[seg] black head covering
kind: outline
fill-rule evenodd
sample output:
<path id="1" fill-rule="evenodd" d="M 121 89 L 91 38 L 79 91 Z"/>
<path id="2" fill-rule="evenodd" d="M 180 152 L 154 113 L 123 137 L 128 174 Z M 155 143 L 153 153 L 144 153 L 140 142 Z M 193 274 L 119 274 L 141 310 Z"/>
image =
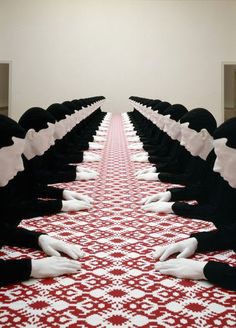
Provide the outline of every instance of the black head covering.
<path id="1" fill-rule="evenodd" d="M 161 102 L 157 104 L 153 109 L 158 111 L 159 114 L 163 114 L 166 109 L 172 105 L 168 102 Z"/>
<path id="2" fill-rule="evenodd" d="M 235 117 L 228 120 L 219 126 L 216 130 L 213 136 L 215 140 L 216 139 L 223 138 L 227 138 L 227 140 L 226 145 L 231 148 L 235 148 L 236 150 L 236 117 Z"/>
<path id="3" fill-rule="evenodd" d="M 179 121 L 181 117 L 187 113 L 188 113 L 188 111 L 185 106 L 184 106 L 180 104 L 175 104 L 173 105 L 168 107 L 163 113 L 163 115 L 170 115 L 170 118 L 176 121 Z"/>
<path id="4" fill-rule="evenodd" d="M 71 115 L 71 110 L 65 106 L 61 104 L 57 103 L 51 105 L 47 108 L 47 112 L 48 112 L 57 120 L 55 121 L 59 121 L 66 118 L 66 115 Z"/>
<path id="5" fill-rule="evenodd" d="M 159 103 L 160 103 L 162 102 L 158 99 L 154 99 L 156 100 L 153 100 L 151 107 L 152 109 L 156 107 Z"/>
<path id="6" fill-rule="evenodd" d="M 22 138 L 22 140 L 25 136 L 25 130 L 16 122 L 10 118 L 3 115 L 0 115 L 0 148 L 9 146 L 13 144 L 12 137 Z"/>
<path id="7" fill-rule="evenodd" d="M 69 109 L 74 110 L 74 105 L 69 101 L 65 101 L 61 104 L 67 107 Z"/>
<path id="8" fill-rule="evenodd" d="M 201 108 L 196 108 L 191 110 L 180 119 L 180 123 L 190 122 L 189 123 L 189 128 L 190 128 L 198 132 L 205 128 L 211 136 L 214 132 L 217 126 L 217 125 L 216 121 L 214 117 L 207 109 Z"/>
<path id="9" fill-rule="evenodd" d="M 76 109 L 80 107 L 80 103 L 78 99 L 75 99 L 71 101 L 71 103 L 73 106 L 74 110 L 78 110 Z"/>
<path id="10" fill-rule="evenodd" d="M 52 123 L 52 124 L 56 123 L 54 118 L 50 113 L 43 109 L 38 107 L 33 107 L 29 109 L 20 117 L 19 123 L 27 132 L 29 129 L 33 129 L 37 132 L 48 127 L 47 123 Z"/>

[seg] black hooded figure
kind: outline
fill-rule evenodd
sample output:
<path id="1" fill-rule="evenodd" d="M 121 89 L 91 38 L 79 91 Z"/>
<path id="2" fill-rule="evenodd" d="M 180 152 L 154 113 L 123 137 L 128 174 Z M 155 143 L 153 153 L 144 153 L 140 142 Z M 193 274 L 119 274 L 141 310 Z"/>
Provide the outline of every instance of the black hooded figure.
<path id="1" fill-rule="evenodd" d="M 101 111 L 100 106 L 92 113 L 73 128 L 72 132 L 73 136 L 77 141 L 76 143 L 77 147 L 76 149 L 87 150 L 89 147 L 89 142 L 94 142 L 94 135 L 95 135 L 99 125 L 104 117 L 105 117 L 106 113 Z M 70 102 L 67 101 L 62 103 L 71 111 L 76 112 L 82 109 L 87 107 L 90 105 L 94 104 L 103 99 L 103 97 L 94 97 L 86 99 L 73 100 Z"/>
<path id="2" fill-rule="evenodd" d="M 55 140 L 55 144 L 48 152 L 48 156 L 52 155 L 52 161 L 55 155 L 59 160 L 62 159 L 62 164 L 63 162 L 72 163 L 79 163 L 83 161 L 83 154 L 82 150 L 88 150 L 89 146 L 88 143 L 84 143 L 79 144 L 78 139 L 72 131 L 68 131 L 66 135 L 61 139 Z M 64 120 L 71 115 L 72 115 L 71 111 L 67 107 L 57 103 L 51 105 L 47 108 L 47 112 L 48 112 L 55 118 L 56 122 L 60 122 L 60 121 Z"/>
<path id="3" fill-rule="evenodd" d="M 156 159 L 161 158 L 168 155 L 170 150 L 173 145 L 175 141 L 164 131 L 161 132 L 161 137 L 158 144 L 153 143 L 150 148 L 150 145 L 145 145 L 143 146 L 144 150 L 148 152 L 149 156 L 155 156 Z M 165 116 L 169 115 L 172 120 L 178 121 L 182 116 L 188 112 L 186 108 L 183 105 L 179 104 L 175 104 L 171 106 L 164 110 L 162 114 Z"/>
<path id="4" fill-rule="evenodd" d="M 205 176 L 206 172 L 206 168 L 205 159 L 201 158 L 198 153 L 196 156 L 189 155 L 183 158 L 183 157 L 179 158 L 179 162 L 181 165 L 181 169 L 175 173 L 162 172 L 158 175 L 158 179 L 163 182 L 178 184 L 187 185 L 198 182 L 200 180 Z M 190 111 L 183 116 L 180 120 L 181 124 L 185 123 L 189 123 L 188 127 L 194 131 L 199 132 L 204 128 L 210 136 L 212 136 L 217 126 L 216 121 L 214 117 L 208 110 L 201 108 L 197 108 Z"/>
<path id="5" fill-rule="evenodd" d="M 201 232 L 191 234 L 191 238 L 192 237 L 196 238 L 198 243 L 196 251 L 200 252 L 211 251 L 227 250 L 232 249 L 236 253 L 236 221 L 230 225 L 219 229 L 211 231 Z M 216 261 L 208 261 L 204 268 L 204 274 L 207 279 L 212 283 L 220 286 L 224 288 L 236 291 L 236 268 L 224 263 Z"/>
<path id="6" fill-rule="evenodd" d="M 141 123 L 137 129 L 137 134 L 139 137 L 141 142 L 147 147 L 151 150 L 155 151 L 155 147 L 156 147 L 161 143 L 163 135 L 163 131 L 161 131 L 152 121 L 145 119 L 144 121 L 144 117 L 143 115 L 139 113 L 142 117 L 142 121 L 146 122 L 146 124 Z M 158 102 L 156 105 L 156 102 L 154 108 L 159 114 L 163 114 L 165 110 L 171 106 L 170 103 L 166 102 Z"/>
<path id="7" fill-rule="evenodd" d="M 216 157 L 214 150 L 212 150 L 206 160 L 208 167 L 207 173 L 203 179 L 197 184 L 183 188 L 172 188 L 168 190 L 171 192 L 171 200 L 176 202 L 171 206 L 174 213 L 180 216 L 197 219 L 200 219 L 213 222 L 216 227 L 228 226 L 234 222 L 235 218 L 234 214 L 236 210 L 236 188 L 229 185 L 229 182 L 222 178 L 219 173 L 214 172 L 213 169 Z M 236 118 L 233 118 L 220 125 L 215 131 L 213 136 L 215 140 L 222 138 L 227 138 L 227 146 L 236 150 Z M 197 200 L 198 204 L 192 205 L 185 202 L 180 202 L 180 200 Z"/>
<path id="8" fill-rule="evenodd" d="M 20 186 L 17 190 L 14 190 L 15 186 L 14 182 L 15 178 L 14 177 L 5 185 L 0 187 L 0 200 L 1 206 L 0 229 L 0 248 L 4 245 L 11 246 L 25 247 L 30 248 L 39 249 L 38 239 L 41 233 L 17 227 L 18 223 L 20 222 L 18 214 L 18 206 L 16 209 L 14 206 L 15 201 L 14 197 L 20 198 L 21 193 L 25 191 L 25 185 Z M 31 271 L 31 259 L 7 260 L 0 260 L 0 286 L 25 280 L 29 278 Z M 2 149 L 13 146 L 13 140 L 16 138 L 23 141 L 26 132 L 14 121 L 7 117 L 0 115 L 0 154 Z M 0 174 L 3 174 L 4 168 L 1 166 L 6 164 L 6 154 L 4 154 L 4 164 L 0 159 Z M 22 173 L 18 173 L 15 179 L 18 179 L 18 175 Z M 16 165 L 13 161 L 10 165 Z M 17 169 L 15 169 L 15 174 L 17 173 Z"/>
<path id="9" fill-rule="evenodd" d="M 214 161 L 214 170 L 219 173 L 227 184 L 223 184 L 221 179 L 214 186 L 214 179 L 207 178 L 205 186 L 209 186 L 208 192 L 212 193 L 213 197 L 208 197 L 213 202 L 208 204 L 203 203 L 192 208 L 192 213 L 189 208 L 189 213 L 193 215 L 195 207 L 197 218 L 205 212 L 206 215 L 216 213 L 215 217 L 220 220 L 222 226 L 215 230 L 210 231 L 196 232 L 192 233 L 189 239 L 165 246 L 159 252 L 158 259 L 165 253 L 169 257 L 174 254 L 178 253 L 182 253 L 181 257 L 189 257 L 195 252 L 217 251 L 230 249 L 236 251 L 236 237 L 235 200 L 236 176 L 235 177 L 236 155 L 236 118 L 232 118 L 224 123 L 215 131 L 214 138 L 215 163 L 214 160 L 214 155 L 213 151 L 211 160 L 208 159 L 211 169 Z M 180 267 L 182 275 L 191 279 L 193 274 L 199 275 L 199 279 L 206 278 L 212 283 L 231 290 L 236 291 L 236 267 L 217 261 L 209 261 L 205 262 L 198 261 L 193 265 L 193 260 L 184 260 L 186 265 L 181 264 L 182 259 L 174 259 L 175 263 L 168 261 L 156 265 L 163 268 L 162 264 L 169 266 L 169 270 L 168 274 L 179 277 Z M 199 189 L 199 195 L 201 191 L 205 194 L 204 183 L 202 183 Z M 182 196 L 188 192 L 192 192 L 184 187 Z M 218 184 L 219 189 L 214 192 Z M 212 200 L 215 195 L 215 204 Z M 219 210 L 221 217 L 217 215 Z M 228 186 L 232 186 L 230 191 Z M 201 271 L 203 269 L 203 278 Z M 198 192 L 196 187 L 195 192 Z"/>
<path id="10" fill-rule="evenodd" d="M 148 158 L 149 162 L 154 163 L 154 168 L 141 170 L 140 174 L 151 172 L 166 172 L 170 173 L 181 172 L 182 166 L 182 160 L 184 163 L 188 161 L 191 156 L 189 152 L 181 145 L 179 140 L 180 132 L 180 128 L 179 131 L 175 128 L 171 127 L 171 133 L 170 137 L 166 131 L 162 131 L 163 137 L 163 142 L 156 146 L 156 149 L 160 148 L 160 154 L 154 150 L 149 151 L 149 156 Z M 166 109 L 162 114 L 169 115 L 170 119 L 174 122 L 179 122 L 181 118 L 188 112 L 184 106 L 180 104 L 174 104 Z M 167 144 L 165 150 L 165 141 L 168 140 Z M 144 176 L 139 178 L 144 180 L 145 180 Z"/>
<path id="11" fill-rule="evenodd" d="M 53 151 L 53 145 L 43 154 L 29 159 L 29 162 L 31 173 L 34 177 L 34 180 L 45 184 L 49 183 L 68 182 L 76 180 L 76 166 L 69 165 L 66 156 L 60 156 L 58 157 L 57 153 Z M 34 107 L 27 110 L 21 117 L 18 123 L 24 128 L 26 132 L 33 128 L 37 132 L 47 128 L 48 123 L 55 124 L 55 118 L 48 112 L 42 109 L 43 108 Z"/>
<path id="12" fill-rule="evenodd" d="M 13 226 L 17 226 L 21 220 L 39 216 L 48 215 L 60 212 L 62 208 L 63 189 L 51 187 L 37 183 L 34 179 L 27 161 L 24 157 L 24 170 L 20 172 L 5 185 L 0 187 L 0 201 L 2 217 L 4 221 Z M 7 121 L 2 118 L 0 124 L 8 126 L 9 122 L 12 126 L 14 121 L 15 127 L 18 127 L 18 131 L 25 135 L 25 131 L 15 121 L 8 119 Z M 17 137 L 15 132 L 11 130 L 11 135 L 1 137 L 0 147 L 6 147 L 9 142 L 8 138 Z M 1 127 L 1 136 L 6 131 Z M 43 200 L 44 198 L 48 200 Z"/>
<path id="13" fill-rule="evenodd" d="M 145 129 L 147 129 L 147 127 L 153 127 L 153 123 L 141 114 L 138 110 L 134 108 L 135 109 L 131 112 L 129 112 L 127 113 L 129 117 L 133 124 L 134 128 L 141 137 L 142 132 L 145 132 Z M 158 106 L 159 107 L 161 108 L 160 104 L 163 102 L 158 99 L 152 101 L 152 105 L 149 107 L 152 108 L 154 110 L 158 110 Z M 143 105 L 148 102 L 145 100 L 144 102 L 140 100 L 139 103 Z M 164 104 L 165 108 L 167 107 Z"/>

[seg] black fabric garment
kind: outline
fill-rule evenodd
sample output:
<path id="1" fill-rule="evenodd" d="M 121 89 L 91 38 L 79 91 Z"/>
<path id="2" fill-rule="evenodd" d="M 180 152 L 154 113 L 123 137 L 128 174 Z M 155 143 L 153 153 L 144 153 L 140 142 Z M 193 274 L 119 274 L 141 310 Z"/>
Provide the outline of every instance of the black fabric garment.
<path id="1" fill-rule="evenodd" d="M 42 183 L 52 183 L 74 181 L 76 176 L 76 167 L 69 167 L 67 158 L 60 155 L 56 156 L 56 154 L 53 150 L 53 147 L 51 147 L 41 156 L 36 156 L 29 161 L 29 165 L 33 179 Z M 48 123 L 55 124 L 55 118 L 48 112 L 42 109 L 43 108 L 34 107 L 27 110 L 21 117 L 18 123 L 27 131 L 31 129 L 35 130 L 37 132 L 48 127 Z M 79 159 L 84 156 L 80 155 Z"/>
<path id="2" fill-rule="evenodd" d="M 180 145 L 176 145 L 174 149 L 172 149 L 172 153 L 170 157 L 168 158 L 168 162 L 161 162 L 160 157 L 158 156 L 149 156 L 148 158 L 149 162 L 156 165 L 157 172 L 173 173 L 177 174 L 178 173 L 184 173 L 187 165 L 192 158 L 192 156 L 184 147 Z M 163 176 L 163 183 L 164 181 L 164 175 L 160 174 L 159 178 L 161 182 Z"/>
<path id="3" fill-rule="evenodd" d="M 46 153 L 42 156 L 36 156 L 29 161 L 29 166 L 34 180 L 40 183 L 47 184 L 51 184 L 55 183 L 75 181 L 76 179 L 76 166 L 70 165 L 67 163 L 63 163 L 61 159 L 55 160 L 50 160 L 50 156 L 48 158 Z"/>
<path id="4" fill-rule="evenodd" d="M 148 152 L 149 156 L 155 155 L 162 156 L 166 156 L 169 152 L 171 146 L 172 146 L 173 141 L 165 132 L 163 136 L 160 140 L 156 139 L 148 143 L 149 142 L 145 143 L 144 142 L 143 149 Z M 159 145 L 158 143 L 159 140 Z"/>
<path id="5" fill-rule="evenodd" d="M 0 248 L 4 245 L 11 246 L 15 246 L 39 249 L 38 239 L 41 234 L 37 232 L 31 231 L 21 228 L 17 228 L 11 227 L 1 224 L 0 225 Z M 20 282 L 26 280 L 30 278 L 31 270 L 31 259 L 27 259 L 11 260 L 4 260 L 0 259 L 0 286 L 4 286 L 10 284 Z"/>
<path id="6" fill-rule="evenodd" d="M 56 188 L 36 183 L 33 179 L 30 171 L 27 166 L 27 161 L 25 161 L 25 169 L 23 172 L 19 172 L 16 177 L 11 180 L 6 186 L 0 188 L 0 203 L 2 219 L 6 223 L 17 226 L 21 220 L 39 216 L 48 215 L 60 212 L 62 207 L 63 189 Z"/>
<path id="7" fill-rule="evenodd" d="M 158 164 L 155 164 L 156 170 L 158 172 L 175 172 L 178 166 L 178 158 L 185 154 L 186 154 L 186 149 L 182 146 L 180 145 L 179 141 L 175 140 L 173 140 L 173 142 L 171 146 L 167 155 L 165 156 L 159 156 L 155 155 L 155 159 L 156 160 L 153 162 Z"/>
<path id="8" fill-rule="evenodd" d="M 232 215 L 236 209 L 236 188 L 231 187 L 228 182 L 223 179 L 218 173 L 213 172 L 213 169 L 216 156 L 215 156 L 214 149 L 208 156 L 206 160 L 208 170 L 204 179 L 197 185 L 187 188 L 178 188 L 170 189 L 172 200 L 188 200 L 193 199 L 197 200 L 198 204 L 192 205 L 182 202 L 175 202 L 172 206 L 173 211 L 178 215 L 182 216 L 211 221 L 218 227 L 223 226 L 227 226 L 233 222 Z M 233 118 L 223 123 L 220 127 L 218 127 L 213 135 L 214 139 L 224 138 L 227 139 L 227 146 L 236 149 L 236 118 Z M 223 168 L 223 161 L 221 165 Z"/>
<path id="9" fill-rule="evenodd" d="M 231 290 L 236 291 L 236 268 L 224 263 L 212 261 L 209 261 L 204 268 L 204 274 L 207 279 L 214 284 L 216 284 L 226 289 L 230 289 Z"/>
<path id="10" fill-rule="evenodd" d="M 159 175 L 159 180 L 163 182 L 173 183 L 186 185 L 194 183 L 200 181 L 205 176 L 206 172 L 206 161 L 197 156 L 192 156 L 189 152 L 189 156 L 184 157 L 181 155 L 178 159 L 180 166 L 179 165 L 180 172 L 176 167 L 176 171 L 171 173 L 164 173 L 164 172 Z M 212 136 L 216 128 L 216 121 L 212 114 L 207 110 L 203 108 L 196 108 L 186 113 L 180 120 L 180 123 L 188 123 L 188 127 L 194 131 L 199 132 L 204 129 Z"/>
<path id="11" fill-rule="evenodd" d="M 168 156 L 170 150 L 174 141 L 169 137 L 167 133 L 164 132 L 159 130 L 159 135 L 154 139 L 147 142 L 144 142 L 143 148 L 148 152 L 149 156 L 154 156 L 160 158 L 164 156 Z M 160 113 L 164 115 L 168 115 L 172 120 L 176 121 L 179 121 L 184 115 L 188 113 L 187 109 L 182 105 L 180 104 L 175 104 L 171 106 L 170 106 L 162 112 Z"/>
<path id="12" fill-rule="evenodd" d="M 219 174 L 212 171 L 215 158 L 214 150 L 212 151 L 207 158 L 207 163 L 208 165 L 206 173 L 203 179 L 199 183 L 182 188 L 171 188 L 167 190 L 171 192 L 171 201 L 186 200 L 196 200 L 198 204 L 192 205 L 185 202 L 176 202 L 171 206 L 174 213 L 180 216 L 197 219 L 200 219 L 213 222 L 217 227 L 226 226 L 232 223 L 232 214 L 236 209 L 236 189 L 230 187 L 229 185 Z"/>
<path id="13" fill-rule="evenodd" d="M 197 182 L 201 179 L 205 177 L 207 170 L 205 161 L 201 159 L 202 158 L 196 156 L 194 157 L 192 156 L 187 163 L 182 163 L 185 164 L 182 168 L 182 172 L 176 173 L 178 174 L 172 173 L 168 173 L 162 172 L 158 175 L 160 181 L 168 183 L 187 185 L 192 184 Z"/>
<path id="14" fill-rule="evenodd" d="M 13 283 L 21 282 L 30 278 L 31 270 L 31 260 L 29 259 L 9 260 L 1 260 L 0 258 L 0 286 L 4 286 Z"/>
<path id="15" fill-rule="evenodd" d="M 232 249 L 236 252 L 236 221 L 231 225 L 218 230 L 203 232 L 195 233 L 191 234 L 191 237 L 195 237 L 198 242 L 197 251 L 211 251 Z M 209 281 L 224 288 L 236 291 L 236 267 L 233 267 L 227 264 L 213 261 L 209 261 L 204 268 L 204 274 Z"/>

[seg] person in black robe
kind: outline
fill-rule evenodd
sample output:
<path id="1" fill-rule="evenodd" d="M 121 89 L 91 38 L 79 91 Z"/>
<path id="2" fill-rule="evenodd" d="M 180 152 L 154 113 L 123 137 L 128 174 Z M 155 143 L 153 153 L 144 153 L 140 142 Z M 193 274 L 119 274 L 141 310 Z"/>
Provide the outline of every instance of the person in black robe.
<path id="1" fill-rule="evenodd" d="M 162 149 L 162 155 L 157 155 L 156 153 L 157 160 L 160 160 L 164 157 L 170 156 L 171 159 L 174 156 L 170 155 L 175 152 L 176 147 L 180 144 L 178 138 L 177 130 L 181 131 L 180 130 L 180 125 L 179 120 L 188 112 L 186 108 L 182 105 L 180 104 L 174 104 L 164 111 L 164 126 L 163 131 L 164 129 L 165 134 L 161 149 Z M 154 167 L 138 170 L 135 175 L 138 176 L 148 173 L 156 173 L 158 165 L 152 166 Z M 173 158 L 173 162 L 175 162 L 174 166 L 176 167 L 177 164 L 174 158 Z"/>
<path id="2" fill-rule="evenodd" d="M 206 159 L 207 168 L 205 177 L 197 183 L 189 186 L 184 187 L 170 188 L 165 192 L 149 197 L 142 201 L 147 204 L 142 207 L 146 210 L 151 210 L 157 212 L 170 213 L 174 213 L 180 216 L 184 217 L 209 221 L 213 222 L 216 227 L 227 226 L 235 221 L 232 215 L 236 210 L 236 185 L 231 181 L 235 178 L 234 169 L 236 162 L 235 156 L 236 142 L 236 118 L 232 118 L 221 125 L 215 130 L 213 144 L 218 143 L 218 140 L 225 142 L 227 139 L 227 145 L 230 151 L 222 153 L 216 155 L 216 145 Z M 219 158 L 223 159 L 223 165 L 218 169 Z M 190 204 L 185 201 L 196 200 L 197 204 Z M 221 174 L 229 167 L 225 175 Z"/>
<path id="3" fill-rule="evenodd" d="M 38 133 L 33 130 L 26 136 L 24 131 L 16 122 L 0 115 L 0 146 L 3 155 L 6 150 L 10 140 L 17 138 L 15 142 L 19 143 L 18 148 L 15 146 L 11 153 L 12 157 L 8 155 L 0 158 L 1 162 L 0 181 L 0 198 L 1 214 L 6 222 L 17 226 L 21 220 L 41 216 L 53 214 L 63 211 L 74 211 L 91 208 L 91 198 L 87 196 L 66 189 L 50 187 L 35 180 L 27 160 L 21 157 L 26 148 L 27 142 L 31 141 L 31 148 L 27 147 L 29 155 L 29 150 L 34 154 L 40 154 L 51 143 L 50 138 L 53 139 L 53 124 Z M 8 134 L 6 139 L 4 129 L 8 129 L 8 125 L 13 125 L 18 128 L 21 133 L 25 135 L 25 139 Z M 19 157 L 18 166 L 20 172 L 16 175 L 12 175 L 10 179 L 6 179 L 5 176 L 14 164 L 16 155 Z M 24 142 L 24 148 L 21 147 Z"/>
<path id="4" fill-rule="evenodd" d="M 213 148 L 212 141 L 212 136 L 216 128 L 216 121 L 213 115 L 208 110 L 201 108 L 197 108 L 188 112 L 180 119 L 181 129 L 185 128 L 187 130 L 188 138 L 192 139 L 185 142 L 183 134 L 185 130 L 181 132 L 182 135 L 180 144 L 185 148 L 186 155 L 177 156 L 178 164 L 175 168 L 175 172 L 146 173 L 137 175 L 139 180 L 158 181 L 177 184 L 190 185 L 197 182 L 205 176 L 206 172 L 206 158 L 212 149 Z M 185 147 L 187 143 L 190 147 Z"/>
<path id="5" fill-rule="evenodd" d="M 38 202 L 34 199 L 26 201 L 23 197 L 27 193 L 26 189 L 27 181 L 21 181 L 20 185 L 10 188 L 9 185 L 13 186 L 13 181 L 24 172 L 24 166 L 22 156 L 25 144 L 25 131 L 14 121 L 6 116 L 0 115 L 0 204 L 1 208 L 0 227 L 0 248 L 4 245 L 40 249 L 52 257 L 36 260 L 32 260 L 28 258 L 16 260 L 6 260 L 0 259 L 0 286 L 25 280 L 30 277 L 41 278 L 61 275 L 62 274 L 76 273 L 80 269 L 80 265 L 77 261 L 73 261 L 63 257 L 59 258 L 61 252 L 75 259 L 82 256 L 82 250 L 76 245 L 70 245 L 40 232 L 30 231 L 18 227 L 18 225 L 28 211 L 37 215 L 44 213 L 45 209 L 40 210 L 39 206 L 41 201 Z M 51 208 L 60 209 L 58 206 L 58 201 L 51 203 Z M 28 205 L 31 208 L 27 209 Z"/>
<path id="6" fill-rule="evenodd" d="M 88 171 L 75 165 L 69 165 L 68 161 L 66 157 L 67 156 L 59 155 L 54 150 L 55 137 L 50 144 L 49 142 L 43 153 L 35 154 L 30 151 L 30 154 L 27 154 L 27 149 L 25 149 L 25 155 L 29 162 L 30 168 L 35 180 L 42 182 L 46 184 L 51 183 L 66 182 L 78 180 L 84 180 L 93 179 L 97 176 L 96 172 Z M 40 135 L 41 131 L 47 128 L 48 124 L 52 124 L 57 128 L 54 117 L 48 112 L 42 109 L 43 108 L 34 107 L 27 110 L 21 117 L 18 123 L 27 131 L 26 136 L 26 140 L 31 148 L 31 142 L 28 137 L 34 131 Z M 65 129 L 64 133 L 67 133 L 66 127 L 63 128 Z M 63 126 L 59 126 L 62 131 Z"/>
<path id="7" fill-rule="evenodd" d="M 236 251 L 236 221 L 234 223 L 226 227 L 211 231 L 200 232 L 192 233 L 190 238 L 165 246 L 159 246 L 154 253 L 154 258 L 161 260 L 155 265 L 155 269 L 161 273 L 181 278 L 190 279 L 207 279 L 212 283 L 226 289 L 236 291 L 236 267 L 223 262 L 213 261 L 198 261 L 185 258 L 190 257 L 196 252 L 200 252 L 224 250 L 228 250 L 230 249 Z M 179 253 L 176 259 L 167 260 L 171 255 Z"/>

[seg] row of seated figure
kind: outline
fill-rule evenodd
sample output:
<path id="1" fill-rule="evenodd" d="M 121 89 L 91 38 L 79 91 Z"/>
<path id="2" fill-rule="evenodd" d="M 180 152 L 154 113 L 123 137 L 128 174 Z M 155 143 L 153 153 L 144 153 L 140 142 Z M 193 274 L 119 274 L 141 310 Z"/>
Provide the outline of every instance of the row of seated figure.
<path id="1" fill-rule="evenodd" d="M 83 162 L 100 161 L 100 156 L 87 150 L 92 149 L 103 149 L 104 131 L 109 123 L 110 115 L 101 111 L 100 107 L 103 103 L 105 98 L 100 96 L 76 100 L 66 101 L 61 104 L 57 103 L 50 105 L 46 110 L 38 107 L 28 108 L 17 122 L 0 114 L 0 206 L 1 210 L 0 223 L 0 248 L 4 245 L 39 249 L 50 256 L 35 260 L 27 259 L 6 260 L 0 259 L 0 286 L 25 280 L 30 277 L 39 278 L 57 276 L 63 274 L 76 273 L 80 268 L 80 263 L 76 260 L 84 254 L 78 245 L 69 244 L 51 237 L 43 232 L 30 231 L 19 226 L 20 221 L 42 216 L 54 214 L 60 212 L 86 210 L 91 208 L 93 200 L 89 196 L 70 190 L 48 186 L 48 184 L 72 181 L 93 179 L 97 178 L 97 172 L 86 167 L 77 164 Z M 59 256 L 61 252 L 71 258 Z"/>
<path id="2" fill-rule="evenodd" d="M 135 173 L 137 179 L 179 185 L 166 188 L 166 191 L 149 196 L 141 200 L 143 210 L 159 213 L 172 213 L 185 218 L 208 221 L 213 223 L 217 229 L 211 231 L 193 232 L 189 238 L 169 245 L 158 246 L 153 255 L 155 259 L 159 260 L 155 265 L 155 269 L 162 273 L 182 278 L 197 279 L 207 279 L 212 283 L 228 289 L 236 290 L 236 268 L 225 263 L 212 261 L 204 262 L 187 259 L 197 251 L 236 250 L 236 176 L 235 172 L 236 162 L 236 118 L 229 119 L 218 127 L 215 118 L 207 109 L 199 108 L 188 110 L 185 106 L 178 104 L 172 105 L 168 102 L 131 96 L 130 101 L 134 111 L 122 114 L 130 149 L 141 150 L 131 157 L 133 161 L 150 163 L 152 165 Z M 177 258 L 168 258 L 177 253 Z"/>

